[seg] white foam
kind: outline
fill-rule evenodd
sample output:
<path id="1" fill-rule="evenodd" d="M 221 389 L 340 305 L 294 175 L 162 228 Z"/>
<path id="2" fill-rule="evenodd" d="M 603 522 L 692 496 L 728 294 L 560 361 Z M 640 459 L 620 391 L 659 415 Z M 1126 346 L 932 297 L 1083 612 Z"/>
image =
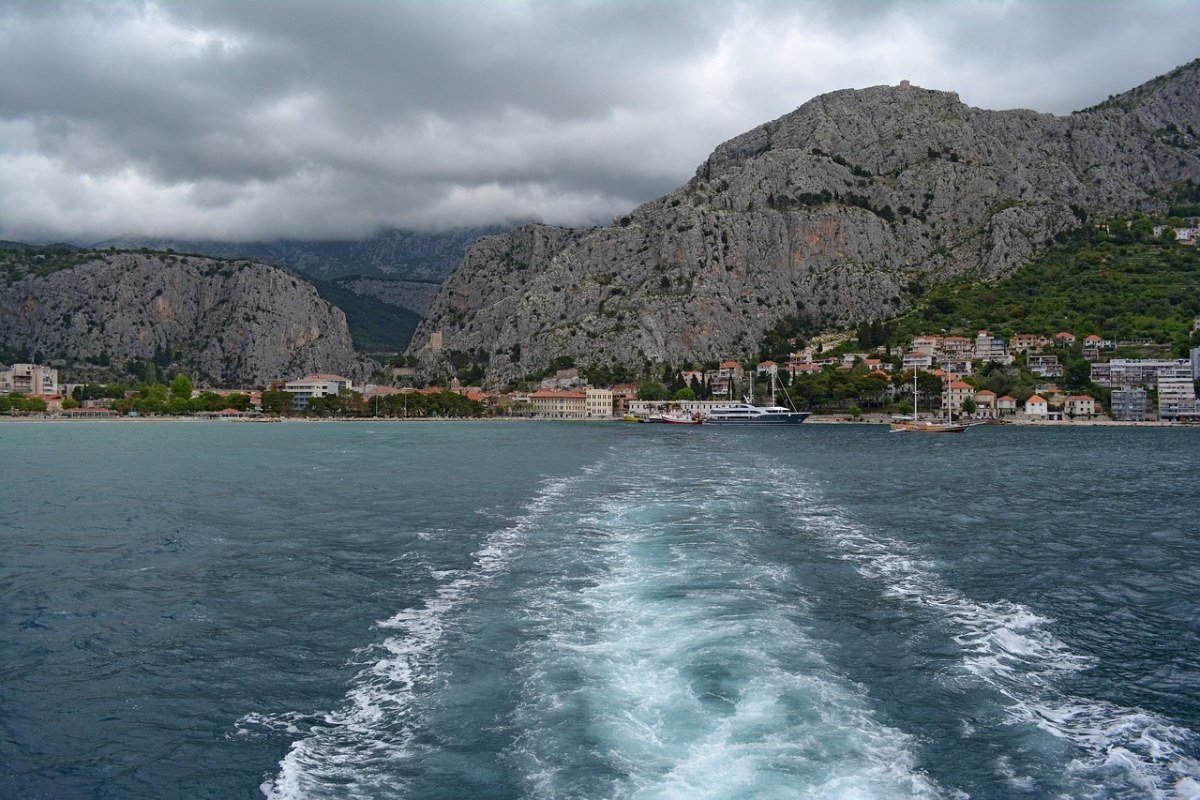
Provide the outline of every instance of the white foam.
<path id="1" fill-rule="evenodd" d="M 581 513 L 591 538 L 589 583 L 550 583 L 522 598 L 527 622 L 534 630 L 520 652 L 522 697 L 513 726 L 521 731 L 511 759 L 522 768 L 530 797 L 588 796 L 689 799 L 752 796 L 783 798 L 938 798 L 941 792 L 916 766 L 911 737 L 876 721 L 860 688 L 838 677 L 801 626 L 807 602 L 795 592 L 794 572 L 784 566 L 754 562 L 742 547 L 763 531 L 744 514 L 746 486 L 732 481 L 714 482 L 700 510 L 671 502 L 669 477 L 659 485 L 646 486 L 633 481 L 613 488 L 603 509 Z M 588 772 L 606 776 L 582 785 Z M 642 474 L 635 463 L 626 474 Z"/>
<path id="2" fill-rule="evenodd" d="M 355 652 L 355 661 L 367 664 L 352 681 L 343 707 L 323 715 L 324 725 L 311 727 L 305 736 L 293 743 L 274 781 L 263 785 L 264 794 L 274 800 L 301 798 L 320 793 L 320 787 L 332 782 L 350 797 L 373 797 L 402 793 L 403 785 L 396 776 L 395 762 L 412 756 L 411 745 L 421 725 L 420 696 L 439 678 L 439 647 L 458 614 L 476 598 L 478 591 L 506 568 L 526 533 L 563 498 L 577 477 L 548 481 L 519 518 L 488 536 L 471 556 L 471 566 L 464 570 L 431 569 L 430 576 L 440 584 L 420 605 L 403 609 L 376 624 L 379 629 L 395 633 Z M 243 727 L 254 722 L 249 715 L 238 723 Z"/>
<path id="3" fill-rule="evenodd" d="M 923 560 L 904 543 L 868 533 L 855 526 L 841 510 L 824 507 L 797 482 L 791 482 L 794 504 L 821 520 L 818 527 L 864 577 L 883 582 L 885 596 L 939 613 L 947 623 L 959 629 L 953 639 L 963 648 L 962 668 L 1009 700 L 1005 712 L 1016 722 L 1032 725 L 1072 744 L 1077 755 L 1067 767 L 1078 779 L 1103 787 L 1117 775 L 1147 796 L 1164 800 L 1198 799 L 1191 789 L 1200 778 L 1200 764 L 1185 753 L 1197 735 L 1145 711 L 1071 696 L 1059 688 L 1065 675 L 1093 667 L 1095 659 L 1074 652 L 1048 630 L 1052 622 L 1015 601 L 978 602 L 943 584 L 933 565 Z M 1015 788 L 1026 784 L 1025 777 L 1007 774 Z"/>

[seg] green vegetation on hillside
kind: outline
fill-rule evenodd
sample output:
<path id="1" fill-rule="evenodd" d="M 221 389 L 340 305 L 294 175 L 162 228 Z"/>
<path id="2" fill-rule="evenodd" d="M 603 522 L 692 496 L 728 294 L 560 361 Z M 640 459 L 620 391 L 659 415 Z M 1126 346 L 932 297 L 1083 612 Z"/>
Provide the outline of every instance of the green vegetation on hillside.
<path id="1" fill-rule="evenodd" d="M 359 295 L 332 282 L 317 281 L 309 278 L 323 299 L 342 310 L 345 314 L 355 349 L 361 352 L 378 353 L 400 353 L 407 347 L 420 320 L 420 316 L 410 310 L 384 302 L 372 297 Z"/>
<path id="2" fill-rule="evenodd" d="M 1148 339 L 1160 344 L 1186 347 L 1193 339 L 1189 331 L 1200 310 L 1200 248 L 1154 238 L 1148 220 L 1136 218 L 1127 229 L 1122 222 L 1109 225 L 1113 233 L 1090 229 L 995 284 L 957 282 L 930 287 L 915 310 L 898 321 L 901 335 L 934 334 L 944 331 L 969 335 L 982 328 L 1003 336 L 1019 333 L 1053 334 L 1065 330 L 1081 338 L 1092 333 L 1106 339 Z"/>
<path id="3" fill-rule="evenodd" d="M 10 285 L 30 274 L 44 276 L 82 263 L 95 256 L 93 252 L 67 244 L 43 245 L 28 245 L 16 242 L 2 241 L 0 245 L 0 272 L 3 276 L 5 285 Z"/>

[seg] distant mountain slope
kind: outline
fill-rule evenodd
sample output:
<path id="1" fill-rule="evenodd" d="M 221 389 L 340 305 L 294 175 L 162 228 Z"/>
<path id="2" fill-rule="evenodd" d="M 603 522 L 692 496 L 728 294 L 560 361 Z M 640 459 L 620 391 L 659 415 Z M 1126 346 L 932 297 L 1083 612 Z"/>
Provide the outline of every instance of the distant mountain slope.
<path id="1" fill-rule="evenodd" d="M 403 351 L 410 342 L 420 318 L 418 313 L 400 305 L 386 302 L 369 293 L 356 291 L 355 287 L 369 281 L 369 288 L 392 282 L 359 278 L 348 283 L 344 278 L 328 282 L 315 280 L 313 284 L 323 299 L 340 309 L 345 315 L 356 351 L 368 353 L 393 354 Z"/>
<path id="2" fill-rule="evenodd" d="M 1183 181 L 1200 182 L 1200 60 L 1088 111 L 1061 117 L 1027 111 L 989 111 L 964 106 L 956 94 L 905 85 L 833 92 L 719 146 L 686 185 L 605 227 L 586 231 L 531 225 L 476 241 L 431 306 L 410 347 L 431 370 L 442 371 L 451 350 L 485 364 L 488 382 L 498 383 L 544 367 L 557 357 L 572 356 L 579 365 L 682 363 L 750 353 L 766 331 L 787 318 L 803 317 L 821 325 L 844 326 L 903 313 L 921 287 L 964 276 L 985 280 L 1007 275 L 1047 247 L 1059 233 L 1079 227 L 1091 212 L 1162 211 Z"/>
<path id="3" fill-rule="evenodd" d="M 497 233 L 504 229 L 495 226 L 428 233 L 400 230 L 390 230 L 369 239 L 322 241 L 285 240 L 246 243 L 142 237 L 122 237 L 95 244 L 97 250 L 112 246 L 123 249 L 147 248 L 158 251 L 171 250 L 227 258 L 248 258 L 267 263 L 284 266 L 326 281 L 350 275 L 439 283 L 458 265 L 467 246 L 481 236 Z"/>
<path id="4" fill-rule="evenodd" d="M 121 252 L 104 253 L 13 248 L 5 250 L 6 285 L 0 288 L 0 352 L 68 368 L 108 367 L 132 360 L 153 360 L 172 371 L 183 370 L 199 383 L 212 386 L 258 385 L 315 371 L 341 373 L 351 377 L 365 377 L 371 365 L 355 354 L 344 314 L 319 297 L 312 285 L 276 267 L 244 261 L 224 261 L 195 256 Z"/>

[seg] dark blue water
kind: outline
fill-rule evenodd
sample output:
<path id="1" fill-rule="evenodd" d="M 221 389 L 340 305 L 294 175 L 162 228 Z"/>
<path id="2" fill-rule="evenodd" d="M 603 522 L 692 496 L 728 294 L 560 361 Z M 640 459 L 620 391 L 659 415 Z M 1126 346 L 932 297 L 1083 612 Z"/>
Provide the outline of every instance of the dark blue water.
<path id="1" fill-rule="evenodd" d="M 0 798 L 1198 798 L 1200 786 L 1200 430 L 979 428 L 957 437 L 890 436 L 883 427 L 805 425 L 786 431 L 569 423 L 109 423 L 0 424 Z"/>

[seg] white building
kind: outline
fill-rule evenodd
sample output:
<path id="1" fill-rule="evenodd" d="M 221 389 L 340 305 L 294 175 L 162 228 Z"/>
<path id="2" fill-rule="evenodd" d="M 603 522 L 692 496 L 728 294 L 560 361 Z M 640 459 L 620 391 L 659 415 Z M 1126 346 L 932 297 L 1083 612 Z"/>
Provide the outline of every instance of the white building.
<path id="1" fill-rule="evenodd" d="M 4 370 L 0 370 L 0 393 L 5 394 L 15 392 L 25 395 L 56 395 L 60 393 L 60 389 L 57 369 L 35 364 L 13 364 L 11 368 Z"/>
<path id="2" fill-rule="evenodd" d="M 1027 365 L 1031 373 L 1044 377 L 1061 377 L 1063 374 L 1063 368 L 1056 355 L 1029 355 Z"/>
<path id="3" fill-rule="evenodd" d="M 598 387 L 587 386 L 585 390 L 586 398 L 586 414 L 588 418 L 611 418 L 614 414 L 614 396 L 612 390 Z"/>
<path id="4" fill-rule="evenodd" d="M 931 354 L 914 350 L 904 354 L 902 361 L 902 368 L 906 370 L 913 369 L 920 369 L 927 370 L 931 368 L 933 362 L 933 358 Z"/>
<path id="5" fill-rule="evenodd" d="M 1147 387 L 1155 386 L 1160 374 L 1170 374 L 1178 370 L 1184 370 L 1191 374 L 1194 380 L 1198 377 L 1193 371 L 1191 362 L 1186 359 L 1113 359 L 1107 362 L 1092 364 L 1091 369 L 1091 380 L 1099 386 L 1114 389 L 1142 386 Z"/>
<path id="6" fill-rule="evenodd" d="M 989 335 L 988 331 L 982 330 L 977 335 L 974 342 L 974 359 L 981 361 L 1002 364 L 1012 364 L 1013 358 L 1008 351 L 1007 341 L 1002 337 L 994 337 Z"/>
<path id="7" fill-rule="evenodd" d="M 1159 374 L 1157 383 L 1158 399 L 1158 415 L 1160 420 L 1195 419 L 1200 416 L 1194 384 L 1189 371 L 1180 369 Z"/>
<path id="8" fill-rule="evenodd" d="M 962 381 L 951 381 L 947 385 L 944 397 L 944 402 L 953 414 L 961 414 L 964 401 L 968 398 L 973 398 L 976 388 Z"/>
<path id="9" fill-rule="evenodd" d="M 1072 418 L 1077 417 L 1092 418 L 1096 413 L 1095 399 L 1087 395 L 1073 395 L 1066 398 L 1064 406 L 1065 413 Z"/>
<path id="10" fill-rule="evenodd" d="M 293 395 L 293 401 L 292 408 L 298 410 L 305 408 L 311 399 L 323 397 L 336 396 L 343 390 L 350 390 L 354 387 L 350 380 L 341 376 L 329 374 L 310 374 L 302 378 L 285 383 L 285 390 Z"/>

